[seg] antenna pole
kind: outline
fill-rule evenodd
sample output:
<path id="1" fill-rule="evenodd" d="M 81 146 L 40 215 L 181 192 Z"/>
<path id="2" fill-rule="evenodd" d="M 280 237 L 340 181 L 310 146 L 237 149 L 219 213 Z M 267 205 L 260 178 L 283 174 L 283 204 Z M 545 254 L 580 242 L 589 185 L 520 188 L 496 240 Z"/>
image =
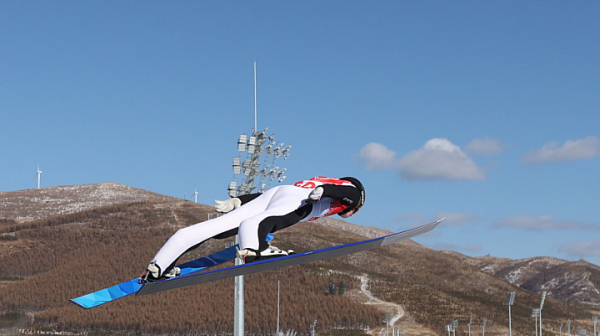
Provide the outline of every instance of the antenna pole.
<path id="1" fill-rule="evenodd" d="M 255 61 L 254 64 L 254 131 L 257 132 L 258 132 L 257 121 L 257 66 Z"/>

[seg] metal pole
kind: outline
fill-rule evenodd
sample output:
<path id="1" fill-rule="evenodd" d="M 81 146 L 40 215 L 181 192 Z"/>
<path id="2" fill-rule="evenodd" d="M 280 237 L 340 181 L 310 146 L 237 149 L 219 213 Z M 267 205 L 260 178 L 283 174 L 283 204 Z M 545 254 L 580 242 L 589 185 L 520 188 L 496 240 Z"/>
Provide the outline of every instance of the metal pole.
<path id="1" fill-rule="evenodd" d="M 512 329 L 511 312 L 511 305 L 508 306 L 509 318 L 509 336 L 512 336 Z"/>
<path id="2" fill-rule="evenodd" d="M 539 314 L 539 336 L 542 336 L 542 309 L 540 309 Z"/>
<path id="3" fill-rule="evenodd" d="M 234 302 L 234 336 L 244 336 L 244 332 L 245 328 L 244 323 L 244 276 L 235 276 Z M 240 258 L 235 258 L 235 265 L 241 265 L 241 261 Z M 235 239 L 236 244 L 239 244 L 239 239 L 237 235 Z"/>
<path id="4" fill-rule="evenodd" d="M 485 336 L 485 328 L 487 321 L 487 319 L 483 319 L 482 330 L 482 336 Z"/>
<path id="5" fill-rule="evenodd" d="M 562 336 L 562 331 L 563 323 L 560 324 L 559 335 Z"/>
<path id="6" fill-rule="evenodd" d="M 280 331 L 279 327 L 280 319 L 280 281 L 278 278 L 278 287 L 277 306 L 277 322 L 276 335 L 279 336 Z"/>
<path id="7" fill-rule="evenodd" d="M 386 324 L 386 336 L 390 335 L 389 334 L 389 321 L 387 321 Z"/>
<path id="8" fill-rule="evenodd" d="M 254 117 L 254 128 L 255 132 L 258 132 L 257 123 L 257 72 L 256 67 L 257 69 L 256 62 L 254 62 L 254 112 L 255 110 Z"/>

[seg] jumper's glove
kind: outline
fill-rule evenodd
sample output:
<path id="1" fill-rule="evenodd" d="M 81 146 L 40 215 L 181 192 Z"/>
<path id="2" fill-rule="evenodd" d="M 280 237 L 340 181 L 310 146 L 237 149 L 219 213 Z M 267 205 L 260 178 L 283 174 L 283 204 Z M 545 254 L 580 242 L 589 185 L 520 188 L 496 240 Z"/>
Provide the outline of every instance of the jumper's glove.
<path id="1" fill-rule="evenodd" d="M 230 198 L 230 199 L 224 201 L 214 200 L 216 204 L 214 209 L 218 212 L 226 213 L 231 211 L 241 206 L 241 200 L 238 198 Z"/>
<path id="2" fill-rule="evenodd" d="M 311 191 L 311 192 L 306 200 L 307 203 L 312 204 L 313 204 L 320 200 L 322 196 L 324 191 L 322 187 L 318 187 Z"/>

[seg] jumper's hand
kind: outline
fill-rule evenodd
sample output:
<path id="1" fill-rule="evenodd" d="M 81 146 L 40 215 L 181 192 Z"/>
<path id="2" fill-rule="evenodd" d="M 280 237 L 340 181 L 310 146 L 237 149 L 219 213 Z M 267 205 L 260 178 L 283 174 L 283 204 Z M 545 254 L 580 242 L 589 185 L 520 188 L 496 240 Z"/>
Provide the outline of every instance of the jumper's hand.
<path id="1" fill-rule="evenodd" d="M 214 200 L 216 204 L 214 209 L 218 212 L 226 213 L 231 211 L 241 206 L 241 200 L 238 198 L 230 198 L 230 199 L 224 201 Z"/>
<path id="2" fill-rule="evenodd" d="M 324 191 L 322 187 L 318 187 L 313 190 L 312 190 L 307 199 L 306 202 L 310 204 L 313 204 L 320 200 L 322 196 Z"/>

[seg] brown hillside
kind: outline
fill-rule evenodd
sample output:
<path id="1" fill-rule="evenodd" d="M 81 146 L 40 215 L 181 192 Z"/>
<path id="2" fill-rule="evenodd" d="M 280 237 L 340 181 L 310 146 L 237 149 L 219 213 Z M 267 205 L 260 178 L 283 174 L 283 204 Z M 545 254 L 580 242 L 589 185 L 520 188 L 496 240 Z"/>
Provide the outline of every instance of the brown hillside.
<path id="1" fill-rule="evenodd" d="M 89 205 L 82 211 L 62 214 L 58 211 L 44 210 L 55 215 L 25 222 L 21 218 L 34 217 L 39 206 L 31 205 L 33 215 L 27 213 L 26 207 L 5 211 L 0 219 L 0 306 L 5 322 L 0 318 L 0 327 L 14 325 L 30 328 L 74 331 L 117 332 L 137 332 L 157 334 L 229 334 L 232 330 L 233 302 L 233 280 L 224 280 L 147 296 L 132 296 L 87 311 L 71 303 L 69 299 L 133 278 L 139 274 L 162 244 L 177 229 L 206 219 L 213 207 L 177 200 L 142 201 L 133 194 L 127 201 L 101 206 Z M 246 276 L 246 329 L 250 334 L 271 335 L 275 330 L 277 281 L 281 280 L 281 330 L 293 329 L 306 333 L 314 320 L 318 320 L 318 332 L 339 328 L 369 331 L 383 327 L 382 320 L 386 311 L 365 303 L 358 295 L 360 284 L 357 276 L 368 275 L 371 293 L 384 300 L 401 304 L 406 312 L 396 326 L 404 330 L 404 335 L 446 335 L 444 326 L 454 320 L 459 320 L 458 334 L 466 332 L 469 318 L 473 318 L 473 330 L 477 330 L 483 319 L 488 319 L 486 330 L 490 335 L 508 333 L 507 311 L 502 302 L 509 291 L 517 291 L 513 315 L 513 335 L 527 335 L 535 333 L 530 311 L 539 305 L 540 295 L 487 274 L 459 257 L 427 249 L 413 242 L 407 241 L 374 250 L 275 271 Z M 276 234 L 274 246 L 303 251 L 357 241 L 385 234 L 383 230 L 364 228 L 333 219 L 299 224 Z M 573 329 L 590 329 L 594 306 L 561 301 L 549 297 L 544 308 L 544 335 L 557 335 L 561 323 L 569 319 L 574 320 Z M 221 249 L 232 241 L 212 240 L 184 258 L 183 262 Z M 326 295 L 329 280 L 344 281 L 347 295 Z M 20 220 L 5 214 L 14 213 Z M 74 189 L 73 200 L 79 193 Z"/>
<path id="2" fill-rule="evenodd" d="M 446 252 L 476 267 L 486 273 L 492 275 L 517 286 L 539 293 L 546 291 L 554 298 L 567 301 L 600 305 L 600 267 L 584 261 L 573 262 L 549 257 L 538 257 L 515 260 L 488 256 L 474 258 L 462 255 L 455 252 Z"/>

